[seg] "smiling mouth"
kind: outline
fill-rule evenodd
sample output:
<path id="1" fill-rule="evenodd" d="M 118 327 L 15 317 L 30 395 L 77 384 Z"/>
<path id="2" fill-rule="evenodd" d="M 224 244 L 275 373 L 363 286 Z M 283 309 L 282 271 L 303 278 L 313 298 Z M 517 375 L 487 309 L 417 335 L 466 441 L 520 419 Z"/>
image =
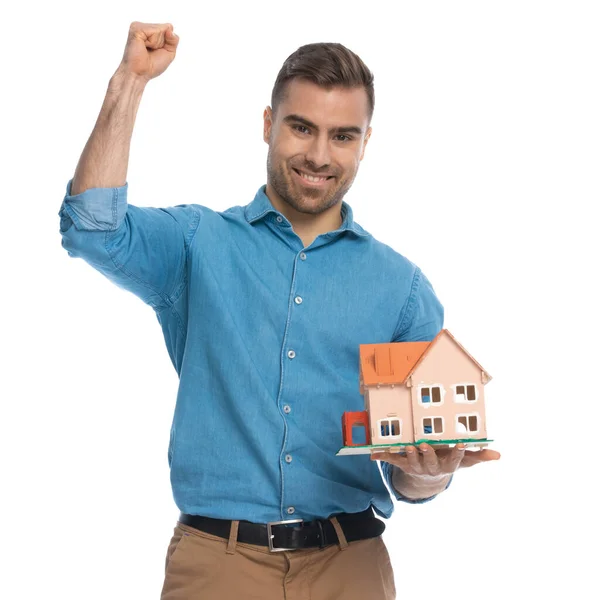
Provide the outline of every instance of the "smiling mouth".
<path id="1" fill-rule="evenodd" d="M 333 176 L 318 176 L 310 175 L 297 169 L 293 168 L 293 169 L 303 180 L 314 184 L 318 184 L 323 183 L 335 177 Z"/>

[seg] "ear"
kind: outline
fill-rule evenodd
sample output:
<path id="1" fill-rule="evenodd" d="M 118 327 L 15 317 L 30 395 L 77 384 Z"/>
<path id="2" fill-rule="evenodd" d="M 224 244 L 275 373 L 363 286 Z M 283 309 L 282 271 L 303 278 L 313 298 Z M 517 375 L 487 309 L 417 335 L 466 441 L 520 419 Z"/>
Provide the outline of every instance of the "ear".
<path id="1" fill-rule="evenodd" d="M 370 127 L 369 127 L 366 132 L 364 141 L 363 142 L 362 153 L 361 151 L 360 161 L 362 161 L 365 153 L 366 146 L 370 138 L 372 132 L 372 128 Z"/>
<path id="2" fill-rule="evenodd" d="M 273 117 L 271 107 L 267 106 L 263 114 L 263 122 L 264 120 L 263 129 L 263 137 L 264 141 L 268 144 L 270 143 L 270 139 L 271 131 L 273 123 Z"/>

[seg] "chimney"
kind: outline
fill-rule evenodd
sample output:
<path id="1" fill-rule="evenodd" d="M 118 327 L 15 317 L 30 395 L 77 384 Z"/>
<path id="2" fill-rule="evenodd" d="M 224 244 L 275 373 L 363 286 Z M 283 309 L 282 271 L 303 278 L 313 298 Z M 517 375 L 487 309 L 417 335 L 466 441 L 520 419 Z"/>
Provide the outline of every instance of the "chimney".
<path id="1" fill-rule="evenodd" d="M 393 375 L 391 356 L 391 350 L 389 346 L 385 345 L 375 346 L 375 370 L 378 375 L 383 377 Z"/>

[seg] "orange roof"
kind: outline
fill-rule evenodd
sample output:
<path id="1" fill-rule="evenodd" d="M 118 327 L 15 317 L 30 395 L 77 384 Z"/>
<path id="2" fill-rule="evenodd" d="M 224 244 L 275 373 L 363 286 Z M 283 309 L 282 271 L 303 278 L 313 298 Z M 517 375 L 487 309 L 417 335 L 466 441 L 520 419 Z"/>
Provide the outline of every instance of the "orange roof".
<path id="1" fill-rule="evenodd" d="M 390 384 L 399 384 L 404 383 L 417 362 L 430 346 L 431 342 L 405 342 L 401 343 L 361 344 L 359 350 L 363 385 Z"/>
<path id="2" fill-rule="evenodd" d="M 443 334 L 448 335 L 452 340 L 481 370 L 487 377 L 488 381 L 492 378 L 456 340 L 448 330 L 442 329 L 431 342 L 403 342 L 372 344 L 361 344 L 359 348 L 360 366 L 361 377 L 363 385 L 392 384 L 404 384 L 408 378 L 425 357 L 429 350 Z"/>

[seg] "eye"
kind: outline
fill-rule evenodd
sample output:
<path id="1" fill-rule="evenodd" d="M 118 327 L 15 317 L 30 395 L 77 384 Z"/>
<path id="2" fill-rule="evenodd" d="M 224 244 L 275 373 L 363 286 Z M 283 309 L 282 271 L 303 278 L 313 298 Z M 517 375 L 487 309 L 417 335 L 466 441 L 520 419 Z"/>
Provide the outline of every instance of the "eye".
<path id="1" fill-rule="evenodd" d="M 295 125 L 292 127 L 300 133 L 308 133 L 308 131 L 309 131 L 307 127 L 303 125 Z M 304 131 L 299 131 L 301 130 L 306 130 Z"/>
<path id="2" fill-rule="evenodd" d="M 342 141 L 352 141 L 352 138 L 344 134 L 339 134 L 339 135 L 335 137 L 340 138 L 345 138 L 345 140 L 339 140 Z"/>

